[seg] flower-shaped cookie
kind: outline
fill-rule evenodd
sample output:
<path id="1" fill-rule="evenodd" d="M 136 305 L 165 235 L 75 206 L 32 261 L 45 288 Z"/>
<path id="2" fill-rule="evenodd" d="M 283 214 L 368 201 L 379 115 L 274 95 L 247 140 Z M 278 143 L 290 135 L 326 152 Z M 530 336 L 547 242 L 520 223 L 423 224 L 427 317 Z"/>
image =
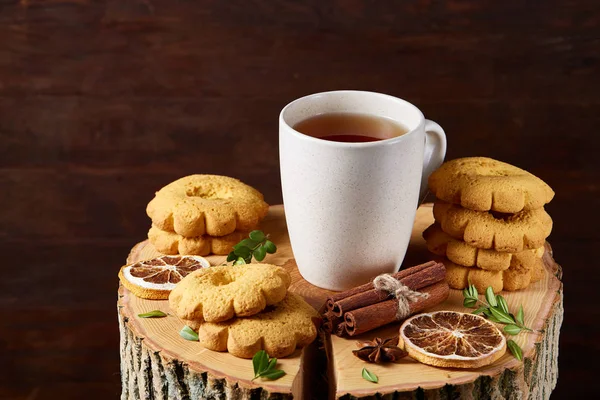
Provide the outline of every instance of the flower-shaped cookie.
<path id="1" fill-rule="evenodd" d="M 210 254 L 225 255 L 232 251 L 233 246 L 249 235 L 248 232 L 242 232 L 238 231 L 219 237 L 204 235 L 193 237 L 185 237 L 175 233 L 163 230 L 153 225 L 148 232 L 148 236 L 149 240 L 160 253 L 167 254 L 196 255 L 206 256 Z"/>
<path id="2" fill-rule="evenodd" d="M 512 267 L 503 271 L 493 271 L 485 270 L 475 267 L 467 267 L 456 264 L 446 259 L 439 259 L 446 267 L 446 280 L 451 288 L 456 289 L 462 289 L 466 288 L 471 284 L 475 285 L 477 289 L 480 293 L 484 293 L 489 285 L 496 294 L 502 290 L 514 291 L 526 288 L 532 283 L 536 282 L 542 279 L 544 275 L 544 267 L 541 261 L 531 269 L 528 269 L 520 266 Z"/>
<path id="3" fill-rule="evenodd" d="M 428 182 L 430 190 L 441 200 L 461 205 L 465 208 L 480 211 L 494 211 L 506 213 L 513 213 L 540 208 L 553 199 L 555 193 L 544 181 L 530 173 L 512 165 L 489 158 L 481 157 L 469 157 L 448 161 L 430 175 Z"/>
<path id="4" fill-rule="evenodd" d="M 230 177 L 213 175 L 190 175 L 177 180 L 162 188 L 149 203 L 146 210 L 154 225 L 165 231 L 171 231 L 186 237 L 196 237 L 201 235 L 222 236 L 236 231 L 248 231 L 254 229 L 267 213 L 268 206 L 260 192 L 236 179 Z"/>
<path id="5" fill-rule="evenodd" d="M 186 320 L 216 322 L 225 321 L 236 316 L 250 316 L 258 313 L 268 306 L 282 301 L 285 297 L 291 281 L 290 275 L 284 268 L 268 264 L 245 264 L 243 265 L 229 265 L 213 267 L 199 270 L 188 275 L 173 289 L 169 297 L 169 304 L 174 313 L 179 317 Z"/>
<path id="6" fill-rule="evenodd" d="M 543 208 L 533 210 L 523 211 L 516 214 L 499 214 L 469 210 L 453 204 L 437 201 L 434 206 L 433 212 L 436 221 L 440 223 L 442 230 L 457 239 L 462 240 L 472 246 L 483 249 L 493 249 L 497 251 L 515 253 L 527 249 L 536 249 L 544 245 L 545 240 L 552 231 L 552 219 Z"/>
<path id="7" fill-rule="evenodd" d="M 476 266 L 482 269 L 492 271 L 498 271 L 521 267 L 528 269 L 532 269 L 538 266 L 545 251 L 543 246 L 536 249 L 527 249 L 517 253 L 500 252 L 490 249 L 479 249 L 464 242 L 453 238 L 442 230 L 439 224 L 434 223 L 423 232 L 423 236 L 426 241 L 429 251 L 437 255 L 445 256 L 451 261 L 457 264 L 465 266 Z"/>
<path id="8" fill-rule="evenodd" d="M 315 323 L 319 318 L 318 313 L 298 295 L 289 292 L 284 300 L 260 313 L 247 318 L 238 318 L 219 323 L 212 323 L 190 324 L 193 329 L 197 328 L 200 343 L 206 348 L 216 351 L 227 351 L 236 357 L 245 358 L 252 358 L 257 351 L 264 350 L 272 357 L 281 358 L 292 354 L 296 348 L 300 348 L 309 344 L 316 338 L 317 328 Z"/>

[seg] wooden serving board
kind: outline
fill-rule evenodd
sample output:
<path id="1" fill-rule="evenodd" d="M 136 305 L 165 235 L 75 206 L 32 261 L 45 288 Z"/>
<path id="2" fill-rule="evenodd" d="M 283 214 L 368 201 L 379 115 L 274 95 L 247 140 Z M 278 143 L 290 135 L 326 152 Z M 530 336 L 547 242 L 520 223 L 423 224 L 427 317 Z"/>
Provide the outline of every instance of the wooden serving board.
<path id="1" fill-rule="evenodd" d="M 280 361 L 280 368 L 286 371 L 286 376 L 276 381 L 253 380 L 252 361 L 204 349 L 199 344 L 182 339 L 178 333 L 185 324 L 173 315 L 159 319 L 139 319 L 136 314 L 158 309 L 169 313 L 168 302 L 138 299 L 121 286 L 118 301 L 121 336 L 123 399 L 136 398 L 232 398 L 364 398 L 374 396 L 389 398 L 510 398 L 548 399 L 557 379 L 558 337 L 563 314 L 561 268 L 555 263 L 548 245 L 544 259 L 547 268 L 544 278 L 523 291 L 503 293 L 512 311 L 522 304 L 525 312 L 525 324 L 541 333 L 521 334 L 512 338 L 523 348 L 524 362 L 519 362 L 508 353 L 490 366 L 474 370 L 442 369 L 421 364 L 407 358 L 395 364 L 376 365 L 364 363 L 352 355 L 355 340 L 397 335 L 399 324 L 393 324 L 351 339 L 325 336 L 308 348 Z M 303 280 L 297 269 L 289 242 L 282 206 L 273 206 L 260 227 L 270 235 L 279 248 L 276 254 L 267 256 L 264 262 L 285 266 L 292 275 L 291 291 L 301 295 L 318 310 L 330 292 L 316 287 Z M 433 222 L 431 205 L 423 205 L 418 210 L 404 266 L 411 266 L 431 259 L 420 233 Z M 135 245 L 126 263 L 153 258 L 160 255 L 148 241 Z M 450 299 L 434 309 L 467 311 L 462 305 L 461 291 L 451 291 Z M 375 384 L 362 379 L 361 372 L 365 366 L 379 377 L 379 383 Z M 224 263 L 225 256 L 209 256 L 212 265 Z M 325 362 L 318 363 L 321 346 L 328 356 Z M 326 373 L 328 378 L 327 382 L 317 380 Z"/>

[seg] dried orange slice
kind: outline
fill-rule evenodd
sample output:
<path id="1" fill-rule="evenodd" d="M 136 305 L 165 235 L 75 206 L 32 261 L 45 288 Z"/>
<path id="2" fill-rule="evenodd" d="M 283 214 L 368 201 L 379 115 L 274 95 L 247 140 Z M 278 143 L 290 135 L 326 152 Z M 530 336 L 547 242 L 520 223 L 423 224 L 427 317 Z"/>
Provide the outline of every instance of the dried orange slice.
<path id="1" fill-rule="evenodd" d="M 478 368 L 492 363 L 506 353 L 506 339 L 498 328 L 491 322 L 480 316 L 452 311 L 438 311 L 440 312 L 425 313 L 414 316 L 405 321 L 400 328 L 400 343 L 412 358 L 426 364 L 442 367 L 465 368 Z"/>
<path id="2" fill-rule="evenodd" d="M 167 299 L 171 291 L 181 279 L 197 269 L 210 267 L 210 263 L 205 258 L 198 256 L 172 255 L 166 255 L 154 259 L 142 261 L 123 266 L 119 272 L 119 277 L 122 284 L 131 292 L 138 297 L 149 299 Z"/>

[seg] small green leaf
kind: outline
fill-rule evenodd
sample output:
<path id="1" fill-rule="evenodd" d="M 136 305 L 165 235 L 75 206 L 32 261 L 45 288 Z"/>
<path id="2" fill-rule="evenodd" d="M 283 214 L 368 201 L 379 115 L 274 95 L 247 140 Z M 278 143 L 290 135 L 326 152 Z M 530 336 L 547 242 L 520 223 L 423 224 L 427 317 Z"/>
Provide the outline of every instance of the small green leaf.
<path id="1" fill-rule="evenodd" d="M 512 318 L 501 311 L 493 307 L 492 307 L 488 310 L 490 310 L 493 317 L 501 323 L 508 324 L 514 324 L 515 322 Z"/>
<path id="2" fill-rule="evenodd" d="M 238 257 L 236 261 L 235 260 L 234 265 L 239 265 L 246 264 L 246 262 L 244 258 L 242 257 Z"/>
<path id="3" fill-rule="evenodd" d="M 517 311 L 516 320 L 522 325 L 524 325 L 524 315 L 523 306 L 521 305 L 518 312 Z"/>
<path id="4" fill-rule="evenodd" d="M 249 238 L 257 243 L 251 247 L 253 247 L 260 242 L 262 242 L 265 238 L 265 236 L 263 232 L 259 230 L 254 230 L 249 233 Z"/>
<path id="5" fill-rule="evenodd" d="M 462 294 L 463 292 L 463 297 L 466 298 L 470 298 L 471 296 L 470 297 L 470 292 L 468 288 L 464 288 L 466 289 L 463 289 Z"/>
<path id="6" fill-rule="evenodd" d="M 198 341 L 199 339 L 198 334 L 194 331 L 188 326 L 187 325 L 182 328 L 180 332 L 179 331 L 180 336 L 186 340 L 193 341 Z"/>
<path id="7" fill-rule="evenodd" d="M 241 241 L 233 247 L 234 251 L 236 251 L 244 248 L 249 251 L 250 251 L 259 244 L 256 242 L 250 239 L 244 239 Z"/>
<path id="8" fill-rule="evenodd" d="M 260 350 L 253 356 L 252 360 L 254 372 L 254 378 L 257 378 L 263 372 L 267 369 L 269 363 L 269 359 L 268 355 L 265 350 Z"/>
<path id="9" fill-rule="evenodd" d="M 141 318 L 158 318 L 165 317 L 169 314 L 167 314 L 159 310 L 154 310 L 146 313 L 138 314 L 138 317 Z"/>
<path id="10" fill-rule="evenodd" d="M 497 323 L 501 322 L 492 315 L 489 316 L 487 316 L 487 319 L 492 322 Z"/>
<path id="11" fill-rule="evenodd" d="M 234 252 L 236 256 L 246 258 L 251 255 L 251 250 L 247 247 L 239 247 L 235 249 Z"/>
<path id="12" fill-rule="evenodd" d="M 498 305 L 504 313 L 509 314 L 510 314 L 506 300 L 500 295 L 497 295 L 496 298 Z"/>
<path id="13" fill-rule="evenodd" d="M 229 262 L 234 261 L 237 257 L 233 251 L 228 254 L 227 259 L 226 261 Z"/>
<path id="14" fill-rule="evenodd" d="M 507 345 L 514 357 L 520 361 L 523 359 L 522 350 L 517 343 L 512 340 L 507 340 Z"/>
<path id="15" fill-rule="evenodd" d="M 275 369 L 277 362 L 277 358 L 271 358 L 270 360 L 268 355 L 265 350 L 260 350 L 254 355 L 252 359 L 254 372 L 254 376 L 253 380 L 260 377 L 268 379 L 273 380 L 277 379 L 285 375 L 284 371 Z"/>
<path id="16" fill-rule="evenodd" d="M 277 358 L 271 358 L 268 364 L 267 369 L 268 370 L 273 370 L 277 363 Z"/>
<path id="17" fill-rule="evenodd" d="M 516 335 L 520 333 L 522 329 L 516 325 L 513 324 L 509 324 L 504 327 L 504 332 L 505 332 L 510 335 Z"/>
<path id="18" fill-rule="evenodd" d="M 479 295 L 477 289 L 475 285 L 471 284 L 470 285 L 469 289 L 471 293 L 471 297 L 476 298 L 478 298 Z"/>
<path id="19" fill-rule="evenodd" d="M 488 303 L 491 307 L 495 307 L 498 305 L 496 299 L 495 295 L 491 286 L 487 288 L 485 295 L 486 299 Z"/>
<path id="20" fill-rule="evenodd" d="M 268 240 L 267 240 L 264 245 L 264 247 L 269 254 L 274 254 L 277 250 L 276 246 L 275 245 L 272 241 Z"/>
<path id="21" fill-rule="evenodd" d="M 265 378 L 271 380 L 275 380 L 285 375 L 286 374 L 285 371 L 281 370 L 271 370 L 267 372 L 264 372 L 266 373 L 259 375 L 263 378 Z"/>
<path id="22" fill-rule="evenodd" d="M 463 302 L 463 306 L 469 308 L 473 308 L 476 306 L 477 302 L 475 299 L 467 298 L 465 298 Z"/>
<path id="23" fill-rule="evenodd" d="M 363 368 L 362 371 L 362 378 L 366 380 L 374 383 L 378 383 L 378 376 L 369 371 L 365 368 Z"/>
<path id="24" fill-rule="evenodd" d="M 262 246 L 261 246 L 256 249 L 255 249 L 253 253 L 254 257 L 257 261 L 263 261 L 266 255 L 266 249 Z"/>
<path id="25" fill-rule="evenodd" d="M 486 309 L 487 311 L 487 307 L 483 307 L 485 306 L 481 307 L 480 307 L 472 312 L 474 314 L 480 314 L 485 312 Z"/>

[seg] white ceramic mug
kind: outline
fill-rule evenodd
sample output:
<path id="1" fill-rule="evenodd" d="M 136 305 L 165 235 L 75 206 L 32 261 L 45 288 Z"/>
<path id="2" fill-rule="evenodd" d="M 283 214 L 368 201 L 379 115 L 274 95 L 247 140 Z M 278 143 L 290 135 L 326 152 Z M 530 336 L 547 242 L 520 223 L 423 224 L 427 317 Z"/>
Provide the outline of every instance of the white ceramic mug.
<path id="1" fill-rule="evenodd" d="M 343 290 L 364 283 L 380 274 L 396 272 L 403 261 L 409 241 L 419 200 L 426 192 L 427 178 L 443 161 L 446 149 L 445 133 L 439 125 L 426 119 L 418 108 L 404 100 L 380 93 L 357 91 L 333 91 L 310 95 L 293 101 L 281 111 L 279 119 L 279 143 L 281 176 L 286 220 L 292 248 L 300 273 L 309 282 L 324 289 Z M 292 128 L 298 122 L 320 114 L 341 112 L 356 113 L 387 117 L 399 122 L 410 130 L 404 135 L 374 142 L 358 143 L 328 141 L 305 135 Z"/>

